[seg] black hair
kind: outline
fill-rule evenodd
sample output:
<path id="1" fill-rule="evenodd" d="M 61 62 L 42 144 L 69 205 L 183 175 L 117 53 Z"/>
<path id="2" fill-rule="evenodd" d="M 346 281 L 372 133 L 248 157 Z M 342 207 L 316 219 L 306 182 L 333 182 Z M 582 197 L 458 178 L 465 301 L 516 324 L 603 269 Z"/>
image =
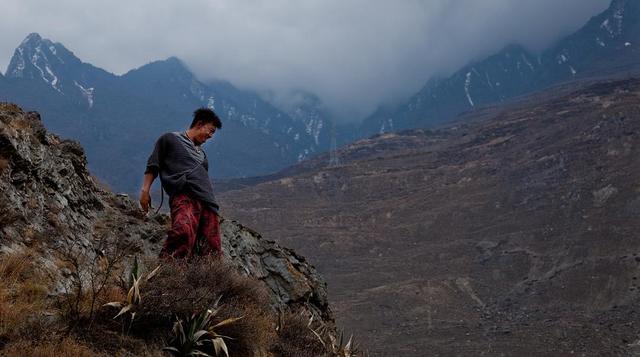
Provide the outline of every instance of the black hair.
<path id="1" fill-rule="evenodd" d="M 214 126 L 219 129 L 223 126 L 220 119 L 211 109 L 204 107 L 194 110 L 193 116 L 193 120 L 190 127 L 191 128 L 195 127 L 199 122 L 204 124 L 209 123 L 213 123 Z"/>

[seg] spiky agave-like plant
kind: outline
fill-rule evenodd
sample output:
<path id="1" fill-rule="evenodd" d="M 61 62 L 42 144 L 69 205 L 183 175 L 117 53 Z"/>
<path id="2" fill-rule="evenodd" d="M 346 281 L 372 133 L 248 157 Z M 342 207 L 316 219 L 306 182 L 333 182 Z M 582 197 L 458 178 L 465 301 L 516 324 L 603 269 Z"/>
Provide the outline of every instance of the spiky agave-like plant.
<path id="1" fill-rule="evenodd" d="M 141 281 L 149 281 L 157 274 L 161 267 L 159 266 L 149 273 L 145 278 L 141 271 L 137 256 L 136 255 L 130 275 L 129 288 L 125 302 L 110 302 L 104 305 L 119 308 L 120 310 L 114 319 L 128 312 L 131 314 L 131 321 L 135 320 L 136 308 L 140 305 L 142 298 L 140 291 L 140 287 Z"/>
<path id="2" fill-rule="evenodd" d="M 231 324 L 243 318 L 228 318 L 212 326 L 212 320 L 217 314 L 219 310 L 218 305 L 221 297 L 219 297 L 215 303 L 213 308 L 193 315 L 184 321 L 177 319 L 172 329 L 173 335 L 168 346 L 162 349 L 176 356 L 212 356 L 206 352 L 213 350 L 218 357 L 222 352 L 227 357 L 229 357 L 228 349 L 224 339 L 231 339 L 230 337 L 221 335 L 216 332 L 217 329 L 223 326 Z"/>

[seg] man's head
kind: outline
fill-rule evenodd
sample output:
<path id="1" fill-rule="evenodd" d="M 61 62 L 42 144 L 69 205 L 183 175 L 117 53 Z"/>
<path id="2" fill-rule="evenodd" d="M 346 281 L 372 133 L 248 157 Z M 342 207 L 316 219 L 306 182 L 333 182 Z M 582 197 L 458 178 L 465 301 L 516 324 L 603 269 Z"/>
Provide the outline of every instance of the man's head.
<path id="1" fill-rule="evenodd" d="M 189 131 L 191 135 L 190 136 L 196 145 L 200 145 L 213 136 L 216 130 L 220 129 L 222 125 L 221 121 L 217 115 L 209 108 L 200 108 L 193 112 L 193 119 Z"/>

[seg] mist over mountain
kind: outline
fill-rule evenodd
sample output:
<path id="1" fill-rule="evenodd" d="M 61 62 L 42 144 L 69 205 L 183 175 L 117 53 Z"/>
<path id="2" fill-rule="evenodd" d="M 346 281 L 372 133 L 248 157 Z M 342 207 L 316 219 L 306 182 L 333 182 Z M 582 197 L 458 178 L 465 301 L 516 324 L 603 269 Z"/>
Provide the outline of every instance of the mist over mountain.
<path id="1" fill-rule="evenodd" d="M 613 0 L 609 8 L 596 16 L 575 33 L 561 39 L 538 55 L 519 44 L 512 44 L 483 60 L 468 64 L 449 77 L 441 78 L 434 77 L 406 103 L 396 108 L 379 110 L 363 122 L 361 128 L 363 135 L 420 127 L 428 127 L 447 121 L 462 112 L 493 103 L 502 102 L 519 95 L 539 90 L 555 83 L 582 79 L 618 71 L 637 71 L 640 67 L 640 3 L 632 0 Z"/>
<path id="2" fill-rule="evenodd" d="M 6 68 L 10 54 L 27 33 L 36 32 L 63 43 L 83 60 L 113 73 L 121 74 L 155 60 L 175 56 L 183 60 L 201 80 L 222 79 L 231 82 L 235 87 L 256 92 L 275 91 L 284 96 L 301 89 L 318 96 L 335 117 L 343 121 L 358 122 L 382 104 L 399 104 L 417 92 L 432 75 L 447 76 L 473 60 L 479 60 L 496 52 L 510 43 L 520 43 L 536 54 L 550 46 L 554 41 L 575 31 L 591 17 L 607 7 L 610 0 L 496 0 L 488 1 L 466 0 L 411 0 L 396 2 L 373 0 L 312 0 L 303 2 L 287 0 L 263 0 L 244 2 L 230 0 L 185 2 L 176 0 L 163 1 L 162 6 L 149 0 L 135 1 L 116 0 L 106 3 L 63 0 L 54 6 L 40 0 L 25 0 L 5 3 L 0 19 L 0 68 Z"/>

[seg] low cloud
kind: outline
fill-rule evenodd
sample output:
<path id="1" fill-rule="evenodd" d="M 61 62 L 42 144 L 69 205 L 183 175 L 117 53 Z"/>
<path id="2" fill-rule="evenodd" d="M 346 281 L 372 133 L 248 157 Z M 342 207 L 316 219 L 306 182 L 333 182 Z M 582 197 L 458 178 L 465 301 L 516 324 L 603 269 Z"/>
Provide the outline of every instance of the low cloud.
<path id="1" fill-rule="evenodd" d="M 201 79 L 225 79 L 242 88 L 274 92 L 278 98 L 286 98 L 291 93 L 305 91 L 317 94 L 331 111 L 343 120 L 359 120 L 382 104 L 391 104 L 404 100 L 422 86 L 431 75 L 449 73 L 472 60 L 484 57 L 512 42 L 519 42 L 534 51 L 541 50 L 562 36 L 576 30 L 591 17 L 608 7 L 609 0 L 424 0 L 385 1 L 377 0 L 196 0 L 186 1 L 116 0 L 91 2 L 76 0 L 22 0 L 5 4 L 0 15 L 0 66 L 6 68 L 14 49 L 28 33 L 35 32 L 65 45 L 84 61 L 118 74 L 152 61 L 175 55 L 183 59 Z"/>

